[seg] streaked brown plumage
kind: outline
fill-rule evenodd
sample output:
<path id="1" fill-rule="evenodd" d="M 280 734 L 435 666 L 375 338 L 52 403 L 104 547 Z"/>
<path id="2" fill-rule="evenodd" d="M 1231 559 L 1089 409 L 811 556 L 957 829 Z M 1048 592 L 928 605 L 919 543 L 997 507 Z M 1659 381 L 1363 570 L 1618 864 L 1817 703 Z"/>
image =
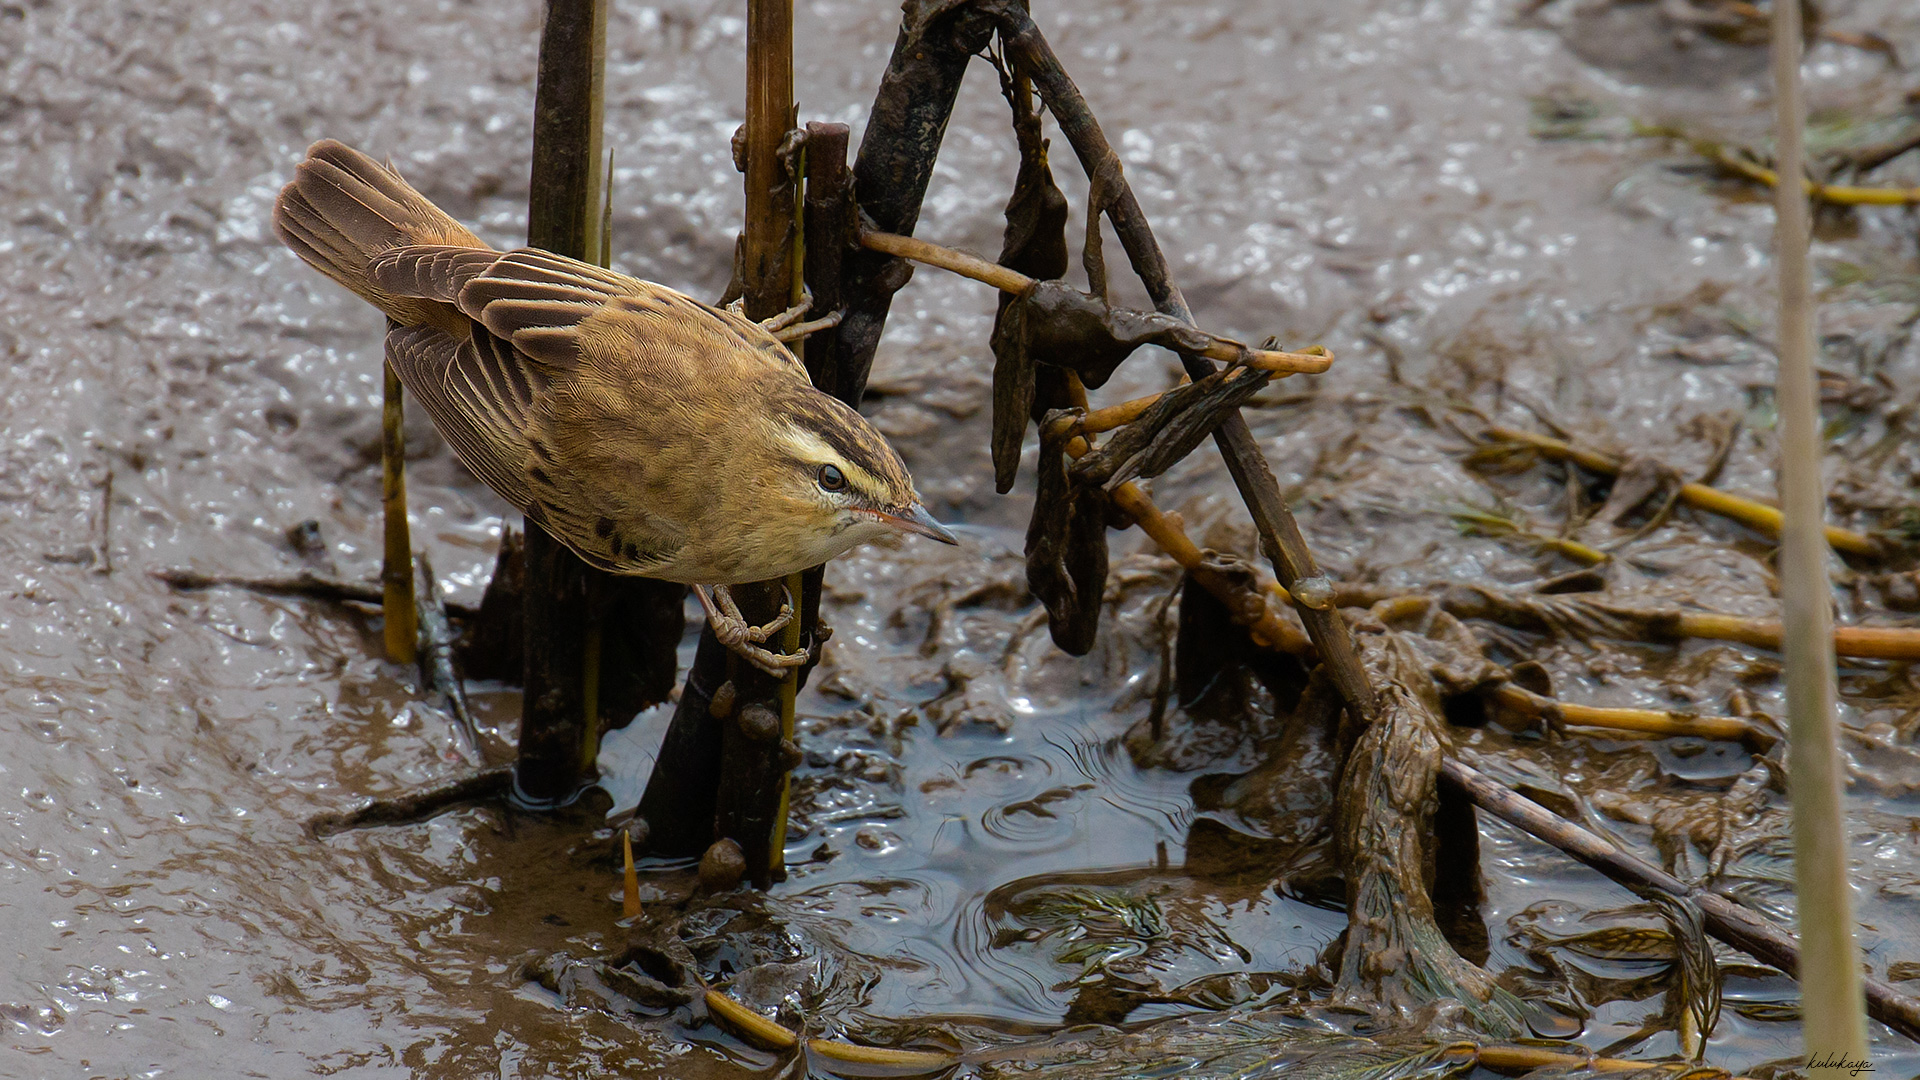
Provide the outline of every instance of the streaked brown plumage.
<path id="1" fill-rule="evenodd" d="M 329 140 L 315 144 L 275 204 L 274 231 L 302 258 L 388 315 L 387 359 L 471 472 L 584 559 L 608 571 L 692 583 L 727 641 L 765 664 L 772 655 L 750 646 L 766 635 L 726 621 L 702 587 L 769 579 L 824 562 L 865 541 L 899 529 L 953 542 L 925 510 L 898 455 L 859 413 L 816 389 L 787 348 L 758 324 L 670 289 L 538 249 L 495 251 L 366 154 Z"/>

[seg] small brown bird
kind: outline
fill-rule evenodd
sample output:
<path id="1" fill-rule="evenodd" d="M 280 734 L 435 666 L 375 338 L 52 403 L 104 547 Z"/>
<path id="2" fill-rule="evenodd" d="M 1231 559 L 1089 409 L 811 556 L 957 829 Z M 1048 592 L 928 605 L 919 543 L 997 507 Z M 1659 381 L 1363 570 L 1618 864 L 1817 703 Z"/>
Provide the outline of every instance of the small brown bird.
<path id="1" fill-rule="evenodd" d="M 315 143 L 274 205 L 274 230 L 298 256 L 387 314 L 386 358 L 471 473 L 591 564 L 612 572 L 692 584 L 721 640 L 766 669 L 790 668 L 806 658 L 759 647 L 792 616 L 790 607 L 767 626 L 749 627 L 726 592 L 726 584 L 772 579 L 828 561 L 858 544 L 898 530 L 956 542 L 924 507 L 899 457 L 863 416 L 811 385 L 804 368 L 766 327 L 663 286 L 537 249 L 494 251 L 386 167 L 338 142 Z"/>

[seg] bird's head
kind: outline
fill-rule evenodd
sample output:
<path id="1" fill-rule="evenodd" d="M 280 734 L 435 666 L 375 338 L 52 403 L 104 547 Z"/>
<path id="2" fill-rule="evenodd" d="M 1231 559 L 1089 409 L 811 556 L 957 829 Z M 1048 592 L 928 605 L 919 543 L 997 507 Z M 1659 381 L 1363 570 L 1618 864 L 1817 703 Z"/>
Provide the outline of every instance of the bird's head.
<path id="1" fill-rule="evenodd" d="M 763 418 L 775 460 L 769 470 L 776 497 L 798 522 L 805 522 L 805 534 L 788 541 L 808 555 L 810 564 L 825 562 L 857 545 L 893 533 L 912 533 L 955 545 L 957 539 L 927 512 L 900 457 L 873 426 L 855 410 L 826 394 L 809 387 L 799 389 Z"/>

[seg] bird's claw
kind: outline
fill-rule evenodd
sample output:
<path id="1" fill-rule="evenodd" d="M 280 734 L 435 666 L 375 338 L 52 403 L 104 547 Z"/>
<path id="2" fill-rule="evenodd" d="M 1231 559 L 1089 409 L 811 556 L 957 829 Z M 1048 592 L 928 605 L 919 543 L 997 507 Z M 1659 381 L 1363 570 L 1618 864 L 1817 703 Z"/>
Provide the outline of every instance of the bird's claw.
<path id="1" fill-rule="evenodd" d="M 778 615 L 766 624 L 755 627 L 745 619 L 725 586 L 716 586 L 708 609 L 709 621 L 717 640 L 762 671 L 774 677 L 783 677 L 787 670 L 808 663 L 809 653 L 780 653 L 761 647 L 762 643 L 787 626 L 794 616 L 791 603 L 784 603 Z"/>
<path id="2" fill-rule="evenodd" d="M 808 292 L 803 295 L 802 301 L 771 318 L 759 321 L 762 328 L 775 334 L 795 324 L 811 311 L 812 295 Z"/>

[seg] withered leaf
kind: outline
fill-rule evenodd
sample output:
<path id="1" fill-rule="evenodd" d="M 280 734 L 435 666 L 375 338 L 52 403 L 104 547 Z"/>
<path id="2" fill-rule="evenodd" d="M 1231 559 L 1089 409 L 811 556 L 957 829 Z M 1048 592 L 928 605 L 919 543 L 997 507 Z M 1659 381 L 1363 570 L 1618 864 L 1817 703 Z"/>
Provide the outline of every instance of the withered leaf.
<path id="1" fill-rule="evenodd" d="M 1038 488 L 1025 546 L 1029 589 L 1048 610 L 1050 634 L 1056 646 L 1071 655 L 1084 655 L 1091 649 L 1096 637 L 1108 568 L 1108 552 L 1105 535 L 1107 514 L 1105 493 L 1099 489 L 1076 484 L 1068 479 L 1062 441 L 1043 437 L 1040 453 Z"/>
<path id="2" fill-rule="evenodd" d="M 1006 228 L 999 263 L 1035 279 L 1058 279 L 1066 273 L 1069 259 L 1065 233 L 1069 210 L 1067 200 L 1052 178 L 1039 116 L 1028 81 L 1024 75 L 1002 71 L 1002 91 L 1009 103 L 1021 160 L 1014 188 L 1005 210 Z M 991 340 L 994 356 L 992 434 L 990 443 L 997 491 L 1004 494 L 1013 487 L 1026 426 L 1034 404 L 1034 375 L 1025 332 L 1024 308 L 1015 304 L 1013 297 L 1002 295 Z"/>
<path id="3" fill-rule="evenodd" d="M 1028 355 L 1038 361 L 1077 371 L 1086 387 L 1097 388 L 1104 385 L 1121 362 L 1140 346 L 1150 344 L 1198 353 L 1216 340 L 1193 326 L 1168 315 L 1110 307 L 1097 297 L 1080 291 L 1061 280 L 1039 280 L 1010 302 L 1009 307 L 1024 306 L 1022 327 Z"/>
<path id="4" fill-rule="evenodd" d="M 1266 385 L 1272 373 L 1245 368 L 1223 371 L 1164 393 L 1144 414 L 1116 431 L 1102 446 L 1079 459 L 1070 469 L 1075 481 L 1103 486 L 1107 492 L 1134 478 L 1158 476 L 1189 453 L 1225 419 Z"/>
<path id="5" fill-rule="evenodd" d="M 996 490 L 1003 495 L 1011 490 L 1016 479 L 1022 443 L 1035 396 L 1035 370 L 1026 346 L 1024 325 L 1025 307 L 1004 302 L 991 333 L 990 346 L 995 358 L 992 380 L 992 427 L 990 443 Z"/>

